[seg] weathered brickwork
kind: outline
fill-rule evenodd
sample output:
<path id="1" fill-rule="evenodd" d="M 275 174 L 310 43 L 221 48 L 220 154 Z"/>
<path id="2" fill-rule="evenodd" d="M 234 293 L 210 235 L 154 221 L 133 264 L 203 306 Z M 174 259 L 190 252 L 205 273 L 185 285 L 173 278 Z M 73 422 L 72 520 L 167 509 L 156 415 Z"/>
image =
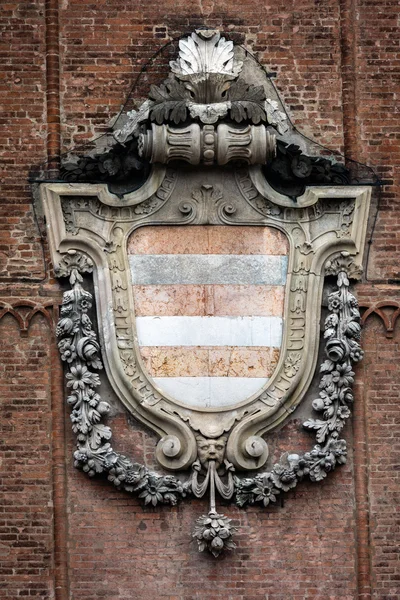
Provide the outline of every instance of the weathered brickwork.
<path id="1" fill-rule="evenodd" d="M 34 220 L 28 178 L 32 167 L 44 161 L 46 156 L 45 67 L 45 39 L 44 2 L 7 2 L 2 5 L 2 62 L 0 86 L 0 120 L 2 133 L 0 137 L 0 176 L 2 193 L 0 207 L 0 278 L 14 281 L 22 278 L 37 281 L 43 278 L 43 259 L 40 241 Z"/>
<path id="2" fill-rule="evenodd" d="M 53 517 L 52 512 L 51 446 L 50 359 L 49 353 L 50 341 L 49 327 L 42 316 L 35 316 L 29 328 L 29 335 L 21 336 L 20 327 L 12 316 L 6 315 L 0 323 L 0 370 L 1 374 L 0 393 L 0 450 L 1 454 L 0 473 L 1 486 L 0 491 L 0 587 L 4 598 L 15 598 L 26 595 L 49 598 L 53 587 L 52 578 Z"/>
<path id="3" fill-rule="evenodd" d="M 398 370 L 400 322 L 390 324 L 390 317 L 399 305 L 400 193 L 399 60 L 398 3 L 391 0 L 301 0 L 294 2 L 187 0 L 156 2 L 110 0 L 5 0 L 2 5 L 0 180 L 0 548 L 0 597 L 7 600 L 35 596 L 51 600 L 124 600 L 162 598 L 166 600 L 285 600 L 290 599 L 397 600 L 400 596 L 399 522 L 400 381 Z M 140 71 L 163 45 L 204 24 L 224 30 L 236 42 L 243 43 L 271 73 L 297 129 L 318 142 L 372 166 L 386 183 L 375 196 L 370 227 L 379 201 L 379 208 L 364 281 L 356 287 L 363 310 L 374 305 L 381 311 L 367 316 L 363 336 L 365 359 L 357 368 L 355 421 L 344 433 L 351 449 L 349 461 L 320 485 L 303 483 L 285 497 L 284 506 L 239 510 L 229 504 L 222 508 L 240 527 L 237 551 L 216 561 L 199 553 L 187 536 L 196 517 L 205 512 L 205 501 L 189 501 L 175 507 L 144 508 L 138 501 L 99 480 L 89 480 L 72 466 L 73 443 L 58 357 L 55 353 L 53 309 L 60 302 L 62 287 L 49 276 L 47 245 L 37 226 L 28 179 L 57 151 L 60 139 L 62 153 L 104 133 L 125 102 Z M 110 415 L 116 449 L 153 468 L 156 438 L 119 408 Z M 271 437 L 270 448 L 276 457 L 289 448 L 308 449 L 311 440 L 296 418 Z M 175 41 L 142 74 L 132 95 L 142 101 L 151 83 L 164 79 Z M 37 307 L 44 307 L 41 315 L 31 316 Z"/>

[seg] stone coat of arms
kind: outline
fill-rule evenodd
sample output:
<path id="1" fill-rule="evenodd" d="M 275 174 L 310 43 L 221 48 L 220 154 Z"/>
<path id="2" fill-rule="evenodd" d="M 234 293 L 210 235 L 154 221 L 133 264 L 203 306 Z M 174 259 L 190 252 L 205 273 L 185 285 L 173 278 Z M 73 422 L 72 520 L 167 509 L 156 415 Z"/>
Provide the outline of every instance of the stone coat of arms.
<path id="1" fill-rule="evenodd" d="M 346 442 L 339 437 L 352 401 L 353 363 L 361 359 L 359 314 L 355 297 L 349 292 L 349 279 L 360 274 L 370 195 L 368 186 L 351 185 L 344 165 L 306 154 L 296 143 L 296 136 L 268 80 L 251 57 L 213 30 L 199 30 L 180 42 L 179 55 L 166 82 L 151 88 L 149 97 L 139 110 L 128 114 L 123 127 L 114 131 L 115 144 L 105 154 L 64 166 L 65 183 L 43 183 L 41 190 L 53 263 L 58 275 L 70 277 L 71 290 L 65 293 L 58 330 L 60 354 L 67 368 L 68 401 L 77 442 L 75 465 L 93 476 L 104 472 L 117 487 L 139 495 L 147 504 L 174 503 L 185 496 L 210 494 L 210 512 L 199 520 L 194 531 L 200 550 L 209 549 L 214 556 L 234 546 L 231 520 L 217 512 L 216 497 L 234 498 L 239 506 L 256 503 L 266 506 L 305 477 L 317 481 L 346 460 Z M 102 400 L 98 372 L 103 365 L 112 387 L 130 413 L 158 433 L 157 460 L 170 474 L 156 474 L 112 449 L 107 418 L 108 404 Z M 322 293 L 325 276 L 335 277 L 335 287 L 328 296 L 328 315 L 324 322 L 325 359 L 320 367 L 320 391 L 304 424 L 317 438 L 306 454 L 289 449 L 275 465 L 269 461 L 268 434 L 284 422 L 304 399 L 316 371 L 320 339 Z M 89 319 L 93 298 L 83 285 L 83 274 L 93 272 L 98 335 Z M 140 186 L 132 184 L 137 165 L 147 166 Z M 121 185 L 109 185 L 118 176 Z"/>

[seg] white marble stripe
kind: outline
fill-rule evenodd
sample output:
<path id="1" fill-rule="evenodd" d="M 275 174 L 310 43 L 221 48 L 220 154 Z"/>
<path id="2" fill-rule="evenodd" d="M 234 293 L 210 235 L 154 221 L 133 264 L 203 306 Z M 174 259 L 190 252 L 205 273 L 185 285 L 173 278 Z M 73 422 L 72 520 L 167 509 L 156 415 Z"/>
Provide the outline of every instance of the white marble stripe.
<path id="1" fill-rule="evenodd" d="M 168 394 L 173 398 L 190 406 L 201 407 L 203 408 L 228 406 L 245 400 L 252 395 L 260 390 L 267 382 L 268 378 L 219 377 L 155 377 L 153 379 L 157 387 L 163 392 Z"/>
<path id="2" fill-rule="evenodd" d="M 275 316 L 222 317 L 218 316 L 145 316 L 136 318 L 136 325 L 139 345 L 144 346 L 255 346 L 280 347 L 282 338 L 282 318 Z"/>
<path id="3" fill-rule="evenodd" d="M 223 284 L 246 285 L 284 285 L 286 281 L 287 269 L 287 256 L 259 255 L 212 255 L 166 254 L 164 255 L 130 255 L 129 258 L 131 270 L 132 284 L 136 285 L 189 284 Z"/>

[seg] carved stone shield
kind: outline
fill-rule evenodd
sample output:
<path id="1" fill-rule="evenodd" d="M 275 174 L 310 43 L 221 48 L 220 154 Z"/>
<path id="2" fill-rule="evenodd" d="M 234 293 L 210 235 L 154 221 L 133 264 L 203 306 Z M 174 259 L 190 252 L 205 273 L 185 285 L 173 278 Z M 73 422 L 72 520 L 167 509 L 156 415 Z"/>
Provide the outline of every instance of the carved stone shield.
<path id="1" fill-rule="evenodd" d="M 128 241 L 128 259 L 130 264 L 136 327 L 140 352 L 146 371 L 160 391 L 186 406 L 203 409 L 236 406 L 261 392 L 274 372 L 278 362 L 282 340 L 284 296 L 287 276 L 288 244 L 286 236 L 280 231 L 271 227 L 187 225 L 182 227 L 166 226 L 144 227 L 132 233 Z M 199 192 L 211 195 L 212 187 Z"/>
<path id="2" fill-rule="evenodd" d="M 269 452 L 263 435 L 281 423 L 301 402 L 314 374 L 319 343 L 320 311 L 325 264 L 342 252 L 353 256 L 355 265 L 361 264 L 370 192 L 368 187 L 343 185 L 345 169 L 324 159 L 308 157 L 289 143 L 292 133 L 276 100 L 264 96 L 269 82 L 257 88 L 239 77 L 240 72 L 255 76 L 243 55 L 217 33 L 203 31 L 182 42 L 179 60 L 171 64 L 173 76 L 158 88 L 152 87 L 149 100 L 114 136 L 120 146 L 101 160 L 103 172 L 112 165 L 132 165 L 127 143 L 135 139 L 139 156 L 153 165 L 150 175 L 139 189 L 116 194 L 104 183 L 42 184 L 41 193 L 48 224 L 52 258 L 56 269 L 68 252 L 83 252 L 93 261 L 96 299 L 101 345 L 108 378 L 128 410 L 160 435 L 156 457 L 167 469 L 186 469 L 197 457 L 196 435 L 208 439 L 226 438 L 226 458 L 239 469 L 255 469 L 265 463 Z"/>
<path id="3" fill-rule="evenodd" d="M 233 548 L 230 520 L 216 512 L 215 491 L 228 500 L 235 494 L 238 505 L 275 501 L 278 493 L 291 489 L 306 475 L 316 482 L 346 459 L 346 442 L 338 438 L 352 402 L 353 363 L 361 359 L 359 313 L 355 297 L 349 292 L 349 277 L 360 272 L 371 189 L 360 185 L 346 185 L 348 173 L 343 166 L 321 157 L 307 156 L 293 142 L 298 135 L 288 124 L 269 82 L 250 59 L 214 31 L 202 30 L 181 41 L 179 59 L 171 63 L 172 74 L 160 87 L 152 86 L 148 100 L 114 133 L 115 145 L 97 158 L 87 157 L 64 167 L 64 176 L 75 181 L 40 185 L 53 263 L 58 276 L 69 276 L 72 289 L 65 293 L 58 328 L 60 352 L 70 371 L 66 374 L 74 430 L 79 434 L 74 463 L 90 475 L 105 472 L 116 486 L 137 494 L 147 503 L 172 502 L 192 492 L 198 498 L 210 489 L 210 514 L 199 519 L 194 534 L 201 550 L 208 548 L 216 557 L 224 547 Z M 267 435 L 290 415 L 304 398 L 315 372 L 320 338 L 321 301 L 325 274 L 336 275 L 337 290 L 330 293 L 324 327 L 326 359 L 321 366 L 320 396 L 311 405 L 323 418 L 306 420 L 304 427 L 315 431 L 317 444 L 307 454 L 286 454 L 265 473 L 242 479 L 233 477 L 232 472 L 262 468 L 268 457 Z M 96 391 L 102 361 L 114 391 L 134 417 L 151 427 L 160 437 L 156 452 L 159 463 L 170 470 L 193 469 L 188 481 L 153 473 L 110 448 L 111 429 L 100 422 L 109 408 Z M 88 315 L 92 295 L 81 286 L 83 273 L 93 270 L 100 346 Z M 132 172 L 141 160 L 152 168 L 146 180 L 133 192 Z M 96 173 L 103 183 L 80 182 Z M 258 87 L 248 83 L 244 77 L 262 82 Z"/>

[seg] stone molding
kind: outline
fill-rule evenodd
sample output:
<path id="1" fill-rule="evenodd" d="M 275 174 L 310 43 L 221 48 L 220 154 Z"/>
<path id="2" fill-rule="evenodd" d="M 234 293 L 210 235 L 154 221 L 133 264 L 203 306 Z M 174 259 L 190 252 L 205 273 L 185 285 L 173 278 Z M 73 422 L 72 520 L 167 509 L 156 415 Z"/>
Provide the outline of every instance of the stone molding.
<path id="1" fill-rule="evenodd" d="M 376 302 L 371 305 L 361 303 L 360 306 L 364 311 L 361 318 L 361 323 L 364 324 L 368 318 L 374 315 L 378 316 L 381 320 L 385 329 L 385 334 L 388 339 L 393 337 L 396 325 L 400 316 L 400 302 L 392 300 L 384 300 Z"/>
<path id="2" fill-rule="evenodd" d="M 41 314 L 46 320 L 51 328 L 54 329 L 58 319 L 58 308 L 61 300 L 50 300 L 43 302 L 36 302 L 26 298 L 20 298 L 18 299 L 8 299 L 4 300 L 0 299 L 0 320 L 7 314 L 11 315 L 19 325 L 22 335 L 28 336 L 29 331 L 29 327 L 33 317 L 37 314 Z"/>

